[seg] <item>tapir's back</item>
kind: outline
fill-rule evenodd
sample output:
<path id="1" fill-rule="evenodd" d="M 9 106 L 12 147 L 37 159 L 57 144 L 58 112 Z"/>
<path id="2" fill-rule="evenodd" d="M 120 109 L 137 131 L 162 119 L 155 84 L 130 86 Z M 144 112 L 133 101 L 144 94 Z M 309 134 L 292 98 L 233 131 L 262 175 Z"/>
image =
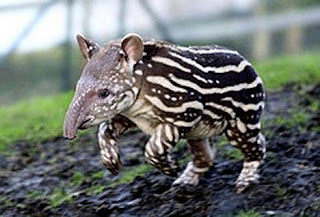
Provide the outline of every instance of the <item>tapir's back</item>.
<path id="1" fill-rule="evenodd" d="M 166 121 L 170 122 L 186 131 L 190 128 L 201 122 L 206 124 L 214 122 L 220 123 L 224 126 L 223 120 L 231 120 L 240 117 L 244 123 L 254 124 L 258 122 L 263 109 L 263 104 L 264 96 L 262 82 L 250 63 L 235 51 L 229 50 L 225 48 L 216 46 L 190 47 L 182 47 L 161 42 L 147 41 L 145 44 L 145 52 L 142 60 L 136 66 L 136 70 L 143 81 L 143 84 L 141 89 L 143 97 L 155 107 L 155 112 Z M 215 126 L 208 126 L 212 128 Z"/>

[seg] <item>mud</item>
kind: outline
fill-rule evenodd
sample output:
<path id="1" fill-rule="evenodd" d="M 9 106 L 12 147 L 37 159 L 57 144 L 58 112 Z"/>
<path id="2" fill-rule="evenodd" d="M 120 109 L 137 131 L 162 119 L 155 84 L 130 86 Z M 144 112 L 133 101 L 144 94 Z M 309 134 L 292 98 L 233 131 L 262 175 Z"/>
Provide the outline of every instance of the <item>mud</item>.
<path id="1" fill-rule="evenodd" d="M 24 142 L 13 144 L 10 153 L 0 154 L 0 213 L 4 216 L 182 216 L 237 216 L 241 212 L 243 217 L 247 211 L 258 213 L 262 216 L 320 216 L 320 111 L 315 108 L 314 102 L 320 99 L 320 85 L 304 86 L 291 85 L 280 91 L 268 93 L 268 101 L 266 111 L 264 115 L 264 133 L 267 139 L 267 159 L 261 170 L 261 178 L 259 184 L 254 185 L 241 194 L 235 194 L 234 183 L 241 169 L 242 161 L 229 155 L 231 147 L 220 145 L 220 150 L 214 164 L 201 180 L 197 187 L 171 187 L 172 179 L 155 170 L 150 171 L 128 183 L 116 184 L 126 173 L 144 163 L 143 152 L 143 145 L 148 138 L 139 131 L 132 131 L 123 136 L 119 142 L 122 147 L 122 158 L 123 166 L 121 174 L 116 178 L 105 170 L 100 162 L 94 133 L 80 138 L 74 142 L 66 141 L 60 138 L 45 143 L 31 144 Z M 187 148 L 182 146 L 175 150 L 176 158 L 186 158 Z M 302 111 L 306 114 L 306 120 L 294 116 Z M 214 139 L 218 143 L 222 143 L 221 139 Z M 277 121 L 281 117 L 287 121 Z M 57 197 L 57 192 L 61 192 Z"/>

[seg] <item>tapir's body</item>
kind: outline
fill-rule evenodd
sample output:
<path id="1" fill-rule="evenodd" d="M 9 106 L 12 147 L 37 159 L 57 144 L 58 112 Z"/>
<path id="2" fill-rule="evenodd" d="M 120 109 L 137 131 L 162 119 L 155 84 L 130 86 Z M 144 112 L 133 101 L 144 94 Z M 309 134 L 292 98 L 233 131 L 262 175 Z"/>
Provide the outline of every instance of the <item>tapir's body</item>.
<path id="1" fill-rule="evenodd" d="M 138 35 L 129 35 L 121 41 L 113 41 L 102 48 L 79 36 L 78 40 L 83 54 L 89 61 L 78 84 L 75 96 L 65 123 L 65 137 L 74 138 L 77 128 L 83 128 L 103 122 L 99 129 L 99 142 L 103 162 L 112 173 L 117 174 L 120 166 L 119 151 L 115 140 L 122 132 L 131 127 L 136 126 L 151 137 L 146 145 L 145 152 L 146 160 L 166 174 L 171 175 L 177 175 L 177 167 L 175 162 L 170 156 L 170 150 L 181 139 L 187 139 L 193 158 L 186 169 L 175 182 L 175 184 L 197 184 L 201 175 L 210 167 L 215 155 L 215 148 L 210 145 L 208 138 L 225 133 L 231 144 L 239 148 L 243 153 L 245 157 L 244 167 L 236 183 L 237 190 L 241 191 L 258 179 L 258 168 L 264 159 L 265 151 L 265 141 L 260 132 L 260 119 L 264 106 L 264 100 L 265 96 L 261 80 L 249 62 L 236 52 L 225 48 L 215 46 L 197 47 L 184 47 L 157 41 L 143 41 Z"/>

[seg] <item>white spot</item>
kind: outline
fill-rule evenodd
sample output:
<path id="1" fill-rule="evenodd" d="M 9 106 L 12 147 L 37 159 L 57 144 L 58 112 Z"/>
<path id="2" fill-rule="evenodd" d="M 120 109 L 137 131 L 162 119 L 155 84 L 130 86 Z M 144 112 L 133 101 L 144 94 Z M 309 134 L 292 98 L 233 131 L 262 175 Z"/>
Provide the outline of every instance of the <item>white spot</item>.
<path id="1" fill-rule="evenodd" d="M 119 70 L 120 73 L 124 73 L 125 72 L 125 68 L 124 70 L 123 68 Z"/>
<path id="2" fill-rule="evenodd" d="M 123 81 L 130 86 L 133 84 L 127 79 Z"/>
<path id="3" fill-rule="evenodd" d="M 155 90 L 157 89 L 153 88 L 150 90 L 155 93 L 157 91 Z"/>
<path id="4" fill-rule="evenodd" d="M 170 95 L 166 94 L 163 96 L 167 99 L 170 99 Z"/>
<path id="5" fill-rule="evenodd" d="M 142 76 L 143 75 L 143 71 L 141 70 L 135 70 L 135 74 Z"/>
<path id="6" fill-rule="evenodd" d="M 165 118 L 165 120 L 171 123 L 175 121 L 174 120 L 173 118 Z"/>
<path id="7" fill-rule="evenodd" d="M 172 102 L 173 101 L 177 101 L 177 98 L 175 97 L 171 97 Z"/>
<path id="8" fill-rule="evenodd" d="M 147 67 L 152 68 L 153 67 L 152 64 L 148 63 L 147 66 Z"/>
<path id="9" fill-rule="evenodd" d="M 215 80 L 215 81 L 218 85 L 220 82 L 219 80 Z"/>

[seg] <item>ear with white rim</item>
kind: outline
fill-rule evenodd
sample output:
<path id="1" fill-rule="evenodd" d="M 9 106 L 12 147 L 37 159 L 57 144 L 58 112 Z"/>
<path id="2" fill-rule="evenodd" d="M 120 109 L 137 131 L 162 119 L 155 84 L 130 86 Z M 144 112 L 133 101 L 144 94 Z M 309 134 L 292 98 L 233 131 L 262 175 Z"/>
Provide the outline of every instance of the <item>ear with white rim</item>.
<path id="1" fill-rule="evenodd" d="M 137 34 L 133 33 L 130 33 L 128 34 L 122 38 L 121 43 L 121 47 L 124 52 L 128 58 L 129 64 L 135 63 L 141 59 L 143 54 L 144 48 L 142 37 Z"/>
<path id="2" fill-rule="evenodd" d="M 84 37 L 83 35 L 79 34 L 76 37 L 80 50 L 85 59 L 88 60 L 100 49 L 100 46 L 96 43 L 92 41 L 91 40 Z"/>

